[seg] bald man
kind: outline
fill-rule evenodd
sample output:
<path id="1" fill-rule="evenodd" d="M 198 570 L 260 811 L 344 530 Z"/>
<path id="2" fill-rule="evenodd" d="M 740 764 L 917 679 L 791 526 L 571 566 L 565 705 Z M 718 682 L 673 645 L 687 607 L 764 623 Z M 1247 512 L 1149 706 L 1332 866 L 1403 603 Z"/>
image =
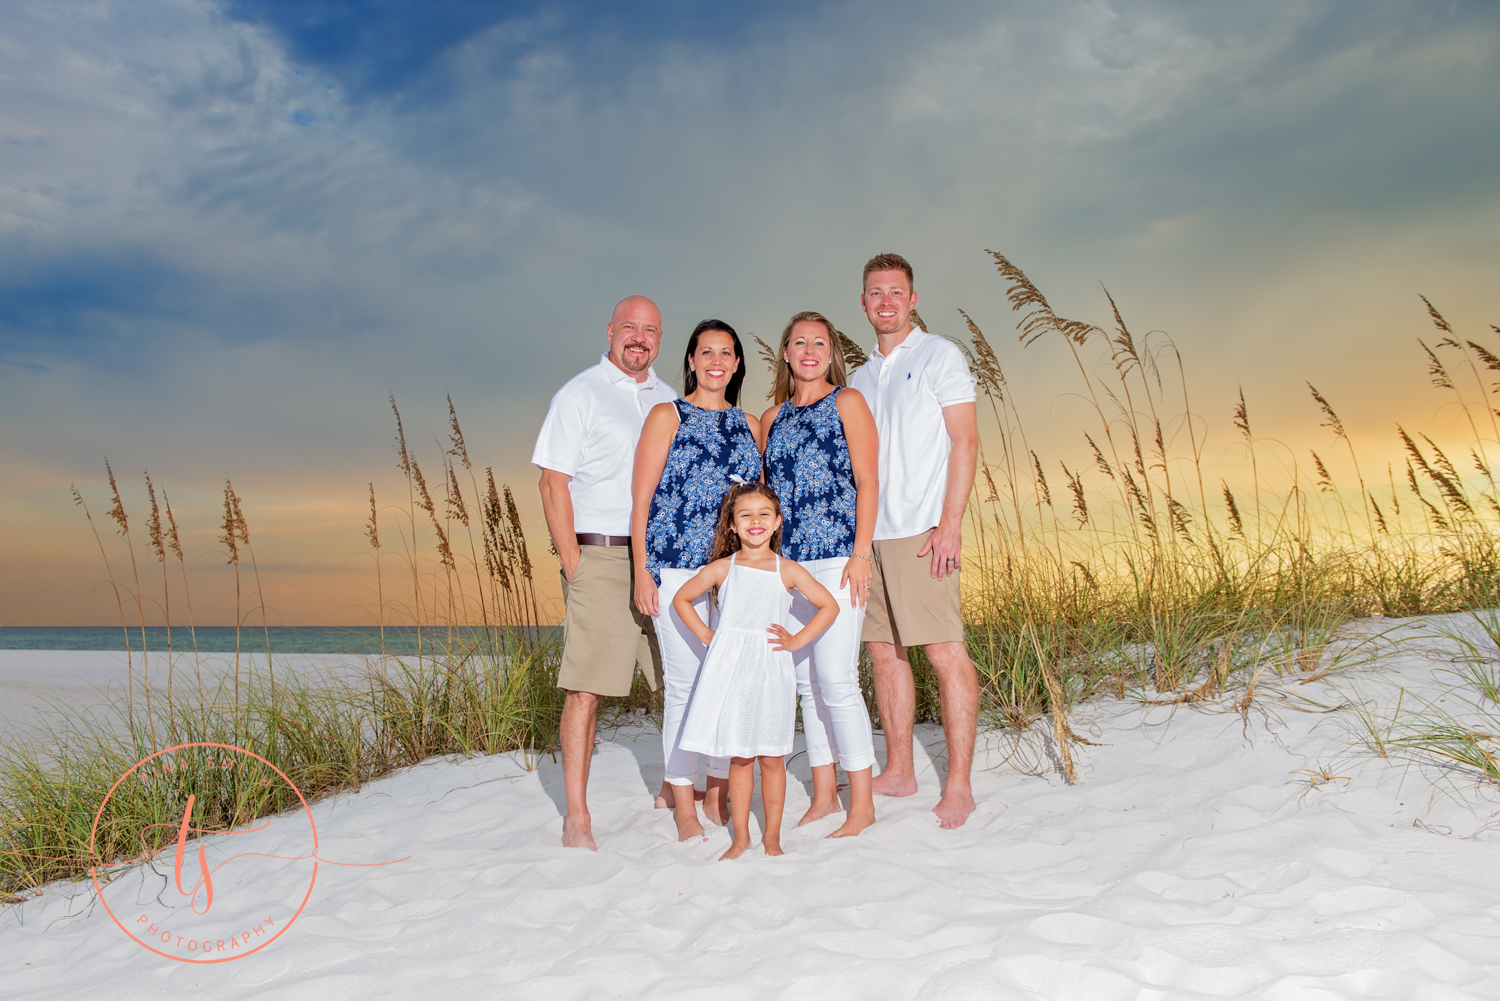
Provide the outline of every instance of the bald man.
<path id="1" fill-rule="evenodd" d="M 628 695 L 638 662 L 653 692 L 660 679 L 660 657 L 652 621 L 632 606 L 634 586 L 630 546 L 633 457 L 645 417 L 655 404 L 673 401 L 677 395 L 651 368 L 661 343 L 661 313 L 653 301 L 643 296 L 630 296 L 618 303 L 606 328 L 607 351 L 598 363 L 569 381 L 554 395 L 531 460 L 541 471 L 540 490 L 548 528 L 560 560 L 565 606 L 564 647 L 557 685 L 566 691 L 560 737 L 567 804 L 562 841 L 565 846 L 596 849 L 586 797 L 599 697 Z"/>

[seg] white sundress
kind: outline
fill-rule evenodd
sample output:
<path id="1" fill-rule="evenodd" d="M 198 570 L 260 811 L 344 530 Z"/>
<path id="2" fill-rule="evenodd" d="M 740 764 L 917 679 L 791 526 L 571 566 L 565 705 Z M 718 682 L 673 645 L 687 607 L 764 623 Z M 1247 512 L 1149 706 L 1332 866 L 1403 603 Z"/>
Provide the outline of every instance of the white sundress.
<path id="1" fill-rule="evenodd" d="M 680 748 L 712 756 L 752 757 L 786 755 L 793 749 L 796 694 L 796 673 L 791 652 L 772 650 L 768 628 L 774 623 L 786 623 L 793 598 L 782 582 L 779 570 L 771 571 L 738 566 L 732 555 L 730 569 L 721 588 L 719 621 L 692 693 L 679 740 Z"/>

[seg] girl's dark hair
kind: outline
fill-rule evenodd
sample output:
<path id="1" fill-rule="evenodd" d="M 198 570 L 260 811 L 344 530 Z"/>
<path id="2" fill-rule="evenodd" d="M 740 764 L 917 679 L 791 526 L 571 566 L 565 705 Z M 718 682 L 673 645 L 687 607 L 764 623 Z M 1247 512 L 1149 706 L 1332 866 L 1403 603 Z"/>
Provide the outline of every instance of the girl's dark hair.
<path id="1" fill-rule="evenodd" d="M 725 322 L 715 319 L 708 319 L 699 323 L 690 336 L 684 356 L 683 369 L 683 396 L 691 395 L 697 388 L 697 377 L 689 365 L 697 349 L 701 335 L 708 331 L 719 331 L 730 335 L 738 364 L 726 387 L 726 400 L 732 406 L 737 406 L 741 386 L 745 377 L 745 365 L 744 354 L 741 342 L 735 330 Z"/>
<path id="2" fill-rule="evenodd" d="M 770 501 L 778 517 L 783 516 L 778 494 L 768 485 L 762 482 L 736 484 L 731 488 L 721 505 L 709 562 L 728 556 L 741 548 L 740 540 L 732 528 L 735 505 L 739 499 L 754 495 L 765 497 Z M 771 537 L 770 546 L 773 552 L 780 554 L 782 529 L 778 528 Z"/>

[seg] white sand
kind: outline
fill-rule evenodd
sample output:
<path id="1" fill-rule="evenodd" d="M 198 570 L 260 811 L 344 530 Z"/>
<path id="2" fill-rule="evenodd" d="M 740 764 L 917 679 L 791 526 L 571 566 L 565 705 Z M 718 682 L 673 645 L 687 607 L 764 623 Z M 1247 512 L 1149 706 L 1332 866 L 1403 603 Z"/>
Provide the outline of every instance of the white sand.
<path id="1" fill-rule="evenodd" d="M 144 699 L 143 681 L 149 681 L 155 699 L 164 699 L 169 685 L 168 658 L 164 654 L 152 652 L 144 660 L 138 651 L 128 659 L 125 652 L 0 650 L 0 738 L 8 730 L 23 732 L 47 721 L 53 705 L 60 702 L 76 710 L 97 710 L 112 701 L 125 699 L 133 671 L 136 699 Z M 194 691 L 199 677 L 210 691 L 217 678 L 233 678 L 234 654 L 203 653 L 196 663 L 192 654 L 177 653 L 171 657 L 171 681 L 174 692 Z M 310 677 L 362 669 L 368 658 L 352 655 L 276 654 L 273 664 L 275 670 Z M 263 654 L 246 654 L 241 656 L 241 677 L 266 676 L 267 660 Z"/>
<path id="2" fill-rule="evenodd" d="M 824 841 L 837 817 L 788 834 L 786 856 L 715 862 L 729 838 L 716 828 L 706 844 L 675 844 L 670 813 L 650 808 L 662 771 L 655 733 L 623 732 L 600 744 L 591 787 L 598 854 L 560 848 L 561 773 L 548 757 L 530 771 L 518 756 L 430 763 L 313 807 L 324 860 L 357 864 L 406 859 L 377 869 L 322 865 L 303 916 L 272 946 L 228 964 L 190 966 L 155 957 L 127 938 L 96 905 L 92 885 L 55 886 L 36 899 L 0 910 L 0 995 L 33 999 L 168 997 L 354 999 L 374 997 L 730 999 L 1041 998 L 1092 1001 L 1133 998 L 1500 998 L 1500 806 L 1493 792 L 1435 782 L 1436 773 L 1351 752 L 1341 714 L 1300 713 L 1271 689 L 1247 722 L 1233 713 L 1103 703 L 1082 714 L 1099 746 L 1077 748 L 1082 783 L 1063 784 L 1036 734 L 1007 765 L 1007 742 L 992 734 L 975 781 L 980 808 L 959 832 L 940 831 L 931 815 L 939 777 L 929 764 L 916 797 L 877 801 L 879 823 L 858 840 Z M 243 884 L 222 876 L 212 916 L 230 931 L 259 917 L 248 897 L 297 897 L 308 863 L 247 866 Z M 1370 699 L 1394 701 L 1395 683 L 1431 687 L 1439 663 L 1413 654 L 1384 657 L 1377 670 L 1287 691 L 1333 703 L 1357 689 Z M 107 890 L 108 899 L 193 921 L 171 882 L 170 855 L 155 874 L 140 868 Z M 307 821 L 291 814 L 235 841 L 234 851 L 304 852 Z M 804 784 L 792 783 L 787 811 L 794 822 L 808 799 Z M 1352 777 L 1308 788 L 1303 768 Z M 1039 777 L 1015 769 L 1027 752 L 1049 770 Z M 920 733 L 927 750 L 941 751 L 939 733 Z M 791 772 L 806 783 L 805 757 L 795 758 Z"/>

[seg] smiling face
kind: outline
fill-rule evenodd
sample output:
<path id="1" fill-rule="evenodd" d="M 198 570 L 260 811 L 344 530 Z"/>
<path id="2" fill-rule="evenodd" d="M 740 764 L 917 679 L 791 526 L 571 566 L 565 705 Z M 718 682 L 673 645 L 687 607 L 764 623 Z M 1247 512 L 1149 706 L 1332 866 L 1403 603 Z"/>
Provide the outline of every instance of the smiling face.
<path id="1" fill-rule="evenodd" d="M 782 519 L 774 502 L 769 498 L 759 493 L 749 493 L 740 498 L 735 502 L 732 526 L 744 549 L 757 550 L 769 545 L 774 535 L 781 525 Z"/>
<path id="2" fill-rule="evenodd" d="M 866 277 L 864 292 L 861 296 L 861 305 L 877 335 L 905 334 L 908 330 L 910 313 L 918 299 L 905 272 L 898 269 L 873 271 Z"/>
<path id="3" fill-rule="evenodd" d="M 618 303 L 606 330 L 610 359 L 621 370 L 632 375 L 639 381 L 645 379 L 647 370 L 660 350 L 662 320 L 660 311 L 653 301 L 643 296 L 631 296 Z"/>
<path id="4" fill-rule="evenodd" d="M 701 333 L 696 346 L 687 363 L 696 378 L 698 388 L 722 393 L 740 365 L 731 336 L 720 330 L 708 330 Z"/>
<path id="5" fill-rule="evenodd" d="M 833 344 L 826 325 L 818 321 L 804 320 L 794 324 L 783 352 L 783 359 L 790 367 L 794 381 L 820 381 L 826 378 L 832 358 Z"/>

